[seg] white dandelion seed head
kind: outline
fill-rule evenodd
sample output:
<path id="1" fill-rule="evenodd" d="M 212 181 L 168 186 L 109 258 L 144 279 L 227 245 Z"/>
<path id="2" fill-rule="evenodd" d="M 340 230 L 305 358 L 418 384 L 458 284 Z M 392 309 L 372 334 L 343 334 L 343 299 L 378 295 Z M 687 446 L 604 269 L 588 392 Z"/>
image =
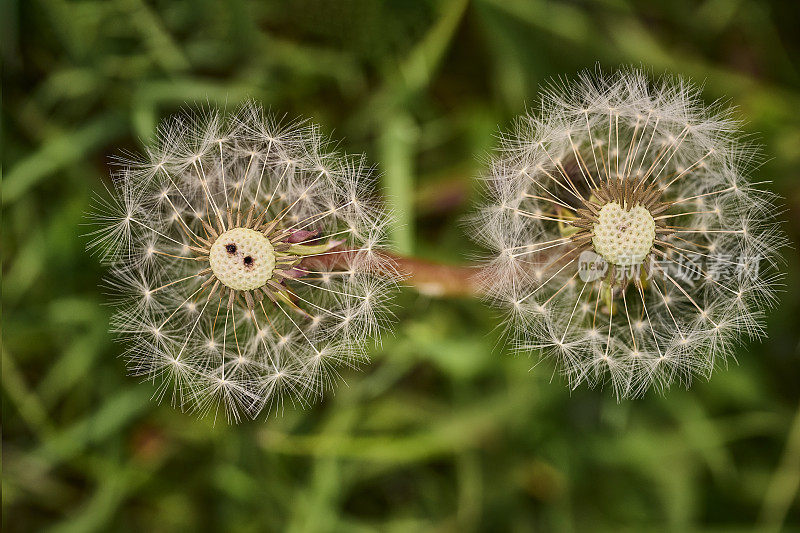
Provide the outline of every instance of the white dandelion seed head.
<path id="1" fill-rule="evenodd" d="M 317 126 L 304 122 L 284 123 L 270 116 L 251 102 L 230 114 L 212 110 L 173 117 L 159 126 L 157 139 L 141 158 L 122 160 L 111 191 L 97 200 L 90 246 L 111 266 L 108 283 L 114 291 L 117 310 L 112 326 L 130 345 L 125 355 L 131 371 L 157 383 L 156 399 L 168 396 L 176 406 L 205 413 L 223 410 L 231 422 L 282 405 L 285 399 L 303 405 L 318 397 L 338 379 L 337 367 L 364 362 L 367 341 L 379 336 L 387 309 L 387 298 L 395 286 L 390 260 L 381 251 L 388 215 L 377 198 L 372 170 L 363 158 L 334 152 Z"/>
<path id="2" fill-rule="evenodd" d="M 775 220 L 775 196 L 752 185 L 749 175 L 758 163 L 758 151 L 743 138 L 729 108 L 704 104 L 698 87 L 676 76 L 654 79 L 641 70 L 629 69 L 612 73 L 584 72 L 574 81 L 556 81 L 544 93 L 537 111 L 519 118 L 512 133 L 501 137 L 501 146 L 486 177 L 488 199 L 473 221 L 476 240 L 493 252 L 481 276 L 490 299 L 506 309 L 520 349 L 540 351 L 553 359 L 570 384 L 609 385 L 618 397 L 633 397 L 678 383 L 688 386 L 695 375 L 706 377 L 729 356 L 743 334 L 755 338 L 763 334 L 763 309 L 775 303 L 776 281 L 780 280 L 778 251 L 787 242 Z"/>

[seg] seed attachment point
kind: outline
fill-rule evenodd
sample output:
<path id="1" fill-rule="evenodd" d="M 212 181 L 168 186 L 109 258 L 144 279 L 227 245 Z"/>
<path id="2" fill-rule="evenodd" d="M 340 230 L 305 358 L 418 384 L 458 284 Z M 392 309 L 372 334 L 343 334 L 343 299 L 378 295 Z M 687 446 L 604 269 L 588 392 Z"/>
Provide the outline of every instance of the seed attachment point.
<path id="1" fill-rule="evenodd" d="M 271 277 L 275 266 L 275 252 L 273 246 L 264 234 L 252 229 L 239 227 L 226 231 L 219 236 L 211 247 L 209 258 L 211 269 L 218 280 L 228 288 L 239 291 L 247 291 L 259 288 L 266 284 Z"/>

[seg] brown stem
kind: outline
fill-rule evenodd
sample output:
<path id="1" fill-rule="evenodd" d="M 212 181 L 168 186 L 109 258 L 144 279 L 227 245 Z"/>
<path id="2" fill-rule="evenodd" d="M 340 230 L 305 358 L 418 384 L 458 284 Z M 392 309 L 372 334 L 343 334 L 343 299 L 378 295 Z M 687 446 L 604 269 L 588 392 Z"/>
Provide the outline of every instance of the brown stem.
<path id="1" fill-rule="evenodd" d="M 388 276 L 395 276 L 399 274 L 403 279 L 403 283 L 412 287 L 422 294 L 435 297 L 469 297 L 480 296 L 483 292 L 477 277 L 480 269 L 476 266 L 449 265 L 413 257 L 409 257 L 389 252 L 382 252 L 383 255 L 391 260 L 381 273 Z M 330 268 L 346 268 L 348 263 L 348 253 L 337 253 L 330 255 L 317 257 Z"/>
<path id="2" fill-rule="evenodd" d="M 481 274 L 486 272 L 481 265 L 450 265 L 419 258 L 406 256 L 382 250 L 381 255 L 389 259 L 380 273 L 389 277 L 401 275 L 404 284 L 410 286 L 422 294 L 434 297 L 483 297 L 492 288 L 483 286 Z M 563 267 L 565 262 L 576 260 L 576 255 L 586 248 L 588 244 L 575 241 L 571 249 L 564 253 L 558 248 L 536 254 L 536 261 L 530 261 L 531 264 L 539 263 L 548 273 Z M 315 257 L 329 268 L 348 268 L 350 254 L 357 251 L 349 252 L 345 249 L 333 248 L 334 254 Z"/>
<path id="3" fill-rule="evenodd" d="M 422 294 L 435 297 L 468 297 L 481 295 L 483 291 L 476 276 L 479 271 L 478 267 L 455 265 L 449 265 L 412 257 L 407 257 L 394 254 L 387 254 L 395 263 L 397 270 L 405 277 L 405 282 L 413 287 Z"/>

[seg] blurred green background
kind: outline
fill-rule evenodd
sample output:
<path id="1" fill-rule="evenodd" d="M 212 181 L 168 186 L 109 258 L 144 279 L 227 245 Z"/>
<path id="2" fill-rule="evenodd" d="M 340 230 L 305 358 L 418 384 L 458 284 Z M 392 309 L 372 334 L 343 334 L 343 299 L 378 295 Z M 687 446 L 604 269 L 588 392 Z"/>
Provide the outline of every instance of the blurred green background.
<path id="1" fill-rule="evenodd" d="M 475 178 L 499 131 L 533 102 L 539 86 L 551 77 L 595 66 L 642 65 L 655 71 L 681 73 L 705 83 L 707 99 L 728 98 L 764 146 L 768 160 L 757 175 L 785 198 L 787 230 L 795 244 L 800 234 L 800 13 L 797 2 L 745 0 L 597 1 L 451 0 L 433 2 L 350 0 L 269 1 L 3 0 L 0 4 L 3 75 L 2 303 L 3 523 L 5 531 L 702 531 L 799 530 L 800 438 L 800 301 L 797 248 L 787 250 L 787 290 L 769 320 L 769 340 L 742 347 L 735 363 L 693 386 L 618 404 L 609 390 L 568 390 L 549 364 L 512 355 L 500 333 L 498 315 L 479 302 L 462 299 L 431 299 L 406 288 L 398 299 L 398 325 L 362 372 L 354 372 L 320 405 L 234 426 L 196 418 L 150 402 L 152 386 L 129 377 L 108 329 L 110 311 L 99 282 L 104 270 L 85 252 L 81 226 L 90 197 L 108 178 L 109 157 L 123 149 L 139 150 L 161 118 L 191 104 L 231 106 L 250 96 L 277 112 L 314 118 L 349 151 L 366 152 L 383 173 L 390 204 L 400 216 L 392 235 L 398 250 L 456 265 L 479 253 L 459 223 L 479 196 Z"/>

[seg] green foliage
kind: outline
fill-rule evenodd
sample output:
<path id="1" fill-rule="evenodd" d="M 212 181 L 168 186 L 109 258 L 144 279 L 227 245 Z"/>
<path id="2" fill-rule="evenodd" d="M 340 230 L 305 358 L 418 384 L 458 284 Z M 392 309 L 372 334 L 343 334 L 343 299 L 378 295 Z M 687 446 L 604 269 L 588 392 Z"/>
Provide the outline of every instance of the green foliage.
<path id="1" fill-rule="evenodd" d="M 796 243 L 800 229 L 800 50 L 796 38 L 800 17 L 790 1 L 641 1 L 447 0 L 439 2 L 348 0 L 269 1 L 13 0 L 0 4 L 3 75 L 3 296 L 2 379 L 4 436 L 3 517 L 6 531 L 288 531 L 531 530 L 579 531 L 800 529 L 799 295 L 797 249 L 788 251 L 788 287 L 769 322 L 769 341 L 741 348 L 737 364 L 718 371 L 710 382 L 617 404 L 608 391 L 567 390 L 550 365 L 511 356 L 502 335 L 501 318 L 476 301 L 431 299 L 405 290 L 396 309 L 398 330 L 374 350 L 373 361 L 319 405 L 305 409 L 286 404 L 281 416 L 230 427 L 149 402 L 152 387 L 128 377 L 108 329 L 109 312 L 97 261 L 85 253 L 82 225 L 91 196 L 109 182 L 110 158 L 121 149 L 138 150 L 160 119 L 184 105 L 229 105 L 251 96 L 277 112 L 311 117 L 335 132 L 349 151 L 367 152 L 383 172 L 387 198 L 398 219 L 391 233 L 399 250 L 458 264 L 477 254 L 458 222 L 476 193 L 482 155 L 494 145 L 496 130 L 522 112 L 548 78 L 596 65 L 635 64 L 685 74 L 705 82 L 708 98 L 729 97 L 765 146 L 768 160 L 758 172 L 786 201 L 789 234 Z"/>

